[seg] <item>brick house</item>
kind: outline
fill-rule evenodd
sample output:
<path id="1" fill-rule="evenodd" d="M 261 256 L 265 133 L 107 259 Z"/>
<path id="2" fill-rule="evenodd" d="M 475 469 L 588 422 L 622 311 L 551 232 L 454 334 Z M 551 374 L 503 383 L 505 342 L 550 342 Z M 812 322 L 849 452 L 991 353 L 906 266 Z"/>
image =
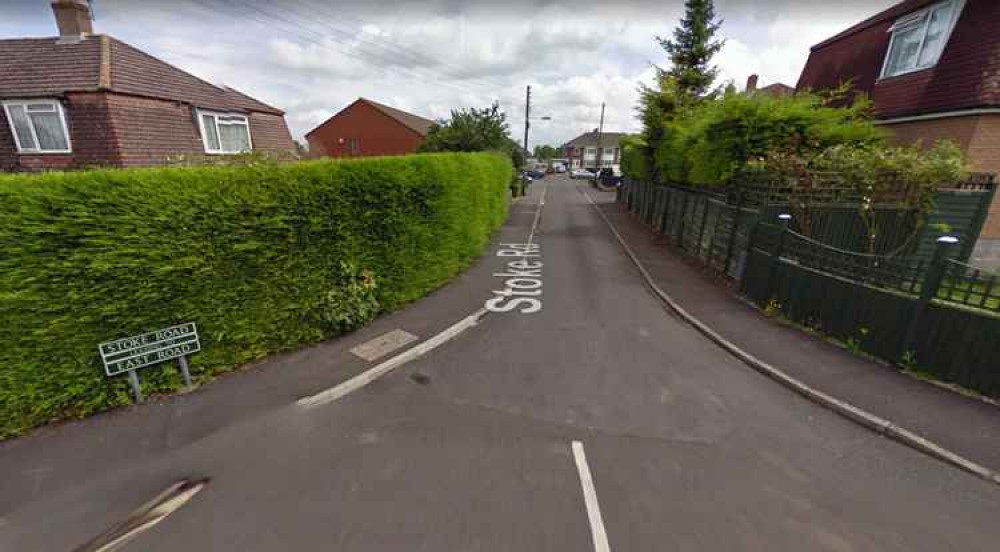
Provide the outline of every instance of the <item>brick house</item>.
<path id="1" fill-rule="evenodd" d="M 295 147 L 281 111 L 229 88 L 215 86 L 109 36 L 93 34 L 89 4 L 82 0 L 57 0 L 52 4 L 60 34 L 58 38 L 3 39 L 0 43 L 0 171 L 66 169 L 94 166 L 127 167 L 163 164 L 169 156 L 230 154 L 248 150 L 292 152 Z"/>
<path id="2" fill-rule="evenodd" d="M 758 88 L 759 75 L 752 74 L 748 77 L 745 89 L 745 93 L 759 93 L 769 95 L 778 98 L 780 98 L 794 94 L 795 88 L 779 82 Z"/>
<path id="3" fill-rule="evenodd" d="M 349 105 L 306 134 L 311 154 L 334 157 L 358 157 L 413 154 L 425 139 L 434 121 L 364 98 L 360 98 Z"/>
<path id="4" fill-rule="evenodd" d="M 604 167 L 612 167 L 616 168 L 620 166 L 621 141 L 629 135 L 625 133 L 609 132 L 600 133 L 596 130 L 581 135 L 564 144 L 561 149 L 563 157 L 569 160 L 569 169 L 585 168 L 594 170 Z"/>
<path id="5" fill-rule="evenodd" d="M 978 171 L 1000 173 L 1000 13 L 1000 2 L 993 0 L 906 0 L 814 46 L 797 85 L 798 89 L 829 89 L 851 80 L 854 90 L 868 94 L 873 99 L 876 121 L 890 132 L 897 144 L 911 144 L 921 139 L 927 147 L 942 139 L 952 139 L 965 151 Z M 982 259 L 1000 256 L 1000 204 L 996 198 L 973 256 Z"/>

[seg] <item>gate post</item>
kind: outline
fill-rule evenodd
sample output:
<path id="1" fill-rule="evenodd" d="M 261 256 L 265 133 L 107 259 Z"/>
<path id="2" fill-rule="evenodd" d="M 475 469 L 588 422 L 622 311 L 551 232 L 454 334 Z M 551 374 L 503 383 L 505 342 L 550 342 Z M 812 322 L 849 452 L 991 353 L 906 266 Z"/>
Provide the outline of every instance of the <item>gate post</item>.
<path id="1" fill-rule="evenodd" d="M 742 213 L 742 209 L 744 202 L 745 192 L 741 189 L 739 192 L 736 209 L 732 219 L 732 223 L 728 242 L 723 273 L 728 274 L 735 245 L 739 223 L 739 219 Z"/>
<path id="2" fill-rule="evenodd" d="M 789 223 L 792 217 L 789 213 L 783 213 L 778 215 L 780 223 L 780 232 L 775 249 L 772 255 L 768 278 L 766 285 L 767 292 L 765 295 L 765 300 L 769 303 L 775 290 L 774 281 L 777 275 L 777 270 L 784 247 L 789 228 Z"/>
<path id="3" fill-rule="evenodd" d="M 937 295 L 947 272 L 947 261 L 954 256 L 958 248 L 959 240 L 953 236 L 940 236 L 936 242 L 936 248 L 930 264 L 921 284 L 920 296 L 909 323 L 902 344 L 902 349 L 899 353 L 900 359 L 908 352 L 912 350 L 916 337 L 917 330 L 921 319 L 931 302 Z"/>

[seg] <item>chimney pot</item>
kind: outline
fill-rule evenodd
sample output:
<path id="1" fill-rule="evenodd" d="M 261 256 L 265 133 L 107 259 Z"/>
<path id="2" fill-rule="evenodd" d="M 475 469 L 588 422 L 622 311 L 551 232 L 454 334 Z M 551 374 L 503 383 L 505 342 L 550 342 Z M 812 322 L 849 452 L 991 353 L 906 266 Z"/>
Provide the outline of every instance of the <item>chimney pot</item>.
<path id="1" fill-rule="evenodd" d="M 56 21 L 60 36 L 64 39 L 78 39 L 84 36 L 93 34 L 91 6 L 87 0 L 54 0 L 51 5 Z"/>
<path id="2" fill-rule="evenodd" d="M 747 80 L 746 88 L 746 92 L 752 92 L 757 89 L 758 79 L 758 74 L 751 74 Z"/>

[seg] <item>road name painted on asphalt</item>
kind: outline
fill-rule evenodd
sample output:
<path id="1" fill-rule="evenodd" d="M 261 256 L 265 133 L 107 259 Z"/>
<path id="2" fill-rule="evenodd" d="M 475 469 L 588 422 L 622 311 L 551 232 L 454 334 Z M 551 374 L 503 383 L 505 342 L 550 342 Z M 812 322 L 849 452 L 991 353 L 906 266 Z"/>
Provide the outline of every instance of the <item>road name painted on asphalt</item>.
<path id="1" fill-rule="evenodd" d="M 502 243 L 497 253 L 498 257 L 515 259 L 507 263 L 507 271 L 500 273 L 493 273 L 494 277 L 505 278 L 504 289 L 491 291 L 495 296 L 485 301 L 485 308 L 491 312 L 504 313 L 516 310 L 522 314 L 532 314 L 542 310 L 542 268 L 540 244 L 528 243 Z"/>

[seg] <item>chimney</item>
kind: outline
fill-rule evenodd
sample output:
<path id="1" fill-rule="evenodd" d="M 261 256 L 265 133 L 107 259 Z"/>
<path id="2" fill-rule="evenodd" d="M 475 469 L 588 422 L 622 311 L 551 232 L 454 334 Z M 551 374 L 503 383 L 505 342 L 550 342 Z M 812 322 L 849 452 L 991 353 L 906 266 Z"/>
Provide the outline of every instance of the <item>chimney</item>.
<path id="1" fill-rule="evenodd" d="M 67 39 L 74 40 L 93 33 L 91 8 L 88 0 L 54 0 L 51 5 L 55 16 L 61 39 Z"/>
<path id="2" fill-rule="evenodd" d="M 747 78 L 746 88 L 745 92 L 749 93 L 755 91 L 757 88 L 758 78 L 758 74 L 752 74 Z"/>

